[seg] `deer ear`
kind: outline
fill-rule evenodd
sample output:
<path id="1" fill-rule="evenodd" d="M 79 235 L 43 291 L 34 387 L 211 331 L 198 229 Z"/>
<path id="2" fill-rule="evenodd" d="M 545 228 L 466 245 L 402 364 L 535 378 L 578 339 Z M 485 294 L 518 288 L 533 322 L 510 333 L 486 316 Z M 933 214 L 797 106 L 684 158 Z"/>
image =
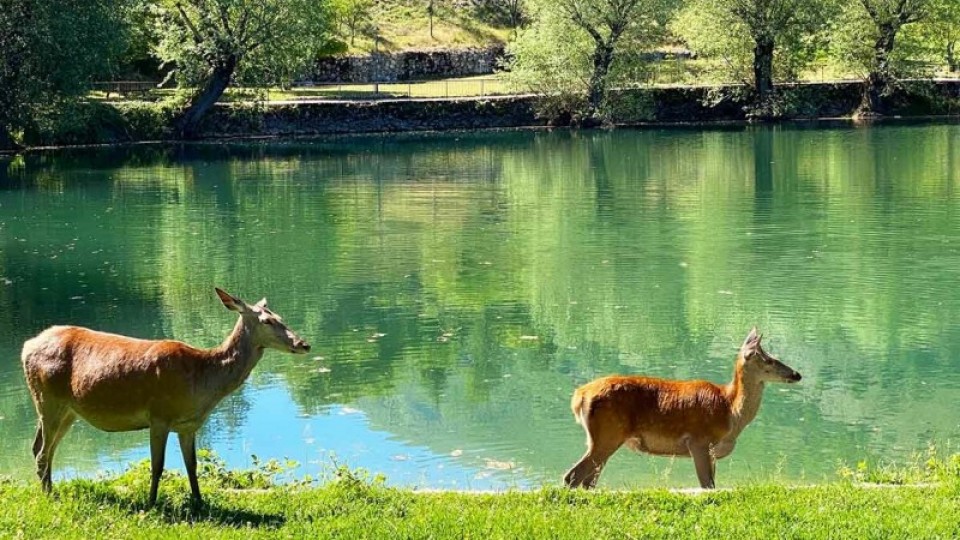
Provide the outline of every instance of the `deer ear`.
<path id="1" fill-rule="evenodd" d="M 260 301 L 255 304 L 255 307 L 262 308 L 266 308 L 267 306 L 267 299 L 263 297 Z"/>
<path id="2" fill-rule="evenodd" d="M 236 298 L 219 288 L 215 287 L 215 290 L 221 301 L 227 309 L 240 313 L 243 312 L 246 306 L 242 300 Z"/>
<path id="3" fill-rule="evenodd" d="M 756 327 L 754 326 L 746 338 L 741 347 L 741 355 L 746 358 L 756 353 L 759 348 L 761 337 L 758 333 Z"/>

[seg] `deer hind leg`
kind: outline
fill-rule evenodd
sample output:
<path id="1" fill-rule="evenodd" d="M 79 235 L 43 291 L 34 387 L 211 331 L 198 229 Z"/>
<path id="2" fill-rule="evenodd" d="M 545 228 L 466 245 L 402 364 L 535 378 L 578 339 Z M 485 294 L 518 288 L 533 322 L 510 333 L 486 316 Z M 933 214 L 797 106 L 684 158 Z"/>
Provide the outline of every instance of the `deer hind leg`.
<path id="1" fill-rule="evenodd" d="M 75 414 L 65 406 L 42 406 L 40 425 L 34 443 L 34 449 L 37 468 L 37 473 L 44 491 L 48 493 L 52 491 L 52 469 L 54 453 L 76 418 Z"/>
<path id="2" fill-rule="evenodd" d="M 606 418 L 594 416 L 584 419 L 584 428 L 587 434 L 587 449 L 583 457 L 564 475 L 564 483 L 571 488 L 584 487 L 588 489 L 595 487 L 603 468 L 608 460 L 620 447 L 624 443 L 625 439 L 618 425 Z"/>

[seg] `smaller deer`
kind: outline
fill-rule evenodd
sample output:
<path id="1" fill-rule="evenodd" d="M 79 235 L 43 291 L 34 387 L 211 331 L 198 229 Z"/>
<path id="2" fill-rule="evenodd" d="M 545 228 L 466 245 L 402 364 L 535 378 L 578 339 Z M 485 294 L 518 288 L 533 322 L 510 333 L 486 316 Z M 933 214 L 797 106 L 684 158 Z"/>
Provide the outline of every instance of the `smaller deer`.
<path id="1" fill-rule="evenodd" d="M 179 341 L 138 339 L 71 326 L 52 326 L 25 343 L 22 352 L 23 369 L 39 418 L 33 449 L 38 474 L 45 492 L 52 491 L 52 462 L 57 446 L 77 418 L 83 418 L 95 427 L 108 432 L 150 429 L 151 470 L 150 505 L 156 504 L 159 481 L 163 471 L 166 443 L 171 430 L 178 434 L 194 503 L 202 503 L 196 472 L 196 434 L 216 405 L 245 381 L 268 347 L 297 355 L 309 352 L 310 346 L 284 325 L 280 317 L 268 309 L 266 298 L 251 306 L 218 288 L 216 292 L 226 308 L 240 315 L 232 332 L 221 345 L 212 349 L 197 349 Z"/>
<path id="2" fill-rule="evenodd" d="M 580 387 L 574 392 L 571 405 L 576 421 L 582 425 L 587 435 L 587 452 L 566 474 L 563 480 L 568 487 L 594 487 L 607 460 L 624 444 L 636 451 L 654 455 L 692 457 L 701 488 L 714 489 L 716 460 L 726 457 L 733 451 L 737 438 L 758 413 L 765 382 L 795 383 L 801 380 L 800 374 L 763 350 L 760 336 L 754 326 L 742 345 L 736 360 L 733 382 L 723 386 L 705 381 L 679 381 L 645 377 L 611 376 L 598 379 Z"/>

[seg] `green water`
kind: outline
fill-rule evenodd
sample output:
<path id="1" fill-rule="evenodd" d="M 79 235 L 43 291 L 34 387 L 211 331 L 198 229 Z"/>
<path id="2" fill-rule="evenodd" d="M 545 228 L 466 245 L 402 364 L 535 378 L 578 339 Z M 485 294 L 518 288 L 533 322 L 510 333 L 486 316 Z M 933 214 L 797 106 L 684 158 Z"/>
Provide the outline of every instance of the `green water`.
<path id="1" fill-rule="evenodd" d="M 216 284 L 252 302 L 263 296 L 314 348 L 305 358 L 269 352 L 246 385 L 217 409 L 200 438 L 233 466 L 248 466 L 251 455 L 297 459 L 300 473 L 320 474 L 335 461 L 384 473 L 392 483 L 428 487 L 523 487 L 555 482 L 583 451 L 583 434 L 568 410 L 574 387 L 601 374 L 631 373 L 726 382 L 739 344 L 754 323 L 766 334 L 766 348 L 805 375 L 799 386 L 768 386 L 759 416 L 717 471 L 720 486 L 762 480 L 813 482 L 834 478 L 838 464 L 863 459 L 904 459 L 932 441 L 946 443 L 960 434 L 960 286 L 960 125 L 902 125 L 873 127 L 473 134 L 287 143 L 82 151 L 32 155 L 8 164 L 0 185 L 0 473 L 26 478 L 33 474 L 29 450 L 36 418 L 20 372 L 21 342 L 50 324 L 67 323 L 143 337 L 172 337 L 205 347 L 218 343 L 235 322 L 212 293 Z M 60 448 L 56 469 L 60 478 L 115 469 L 147 456 L 146 433 L 105 434 L 79 422 Z M 600 480 L 606 486 L 697 485 L 690 461 L 640 457 L 621 451 Z M 169 464 L 181 464 L 172 438 Z"/>

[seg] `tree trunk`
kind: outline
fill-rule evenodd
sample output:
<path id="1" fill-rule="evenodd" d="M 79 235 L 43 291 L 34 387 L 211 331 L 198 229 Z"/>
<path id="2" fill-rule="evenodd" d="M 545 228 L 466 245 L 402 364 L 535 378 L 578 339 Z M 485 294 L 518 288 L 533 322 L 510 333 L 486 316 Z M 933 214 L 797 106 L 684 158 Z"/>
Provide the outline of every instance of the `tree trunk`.
<path id="1" fill-rule="evenodd" d="M 433 19 L 434 13 L 434 4 L 433 0 L 428 3 L 428 9 L 427 9 L 429 21 L 429 31 L 431 39 L 435 38 L 434 37 L 434 23 Z"/>
<path id="2" fill-rule="evenodd" d="M 614 57 L 614 45 L 611 43 L 598 43 L 593 54 L 593 72 L 589 81 L 588 94 L 588 103 L 587 118 L 593 121 L 598 120 L 600 111 L 606 92 L 607 76 Z"/>
<path id="3" fill-rule="evenodd" d="M 177 122 L 176 127 L 179 136 L 183 138 L 190 138 L 195 136 L 199 123 L 207 113 L 218 101 L 230 83 L 239 59 L 234 55 L 230 55 L 223 63 L 215 68 L 202 91 L 196 96 Z"/>
<path id="4" fill-rule="evenodd" d="M 884 110 L 883 98 L 889 92 L 893 77 L 891 72 L 890 59 L 890 54 L 894 48 L 896 35 L 899 28 L 893 24 L 889 23 L 878 26 L 879 34 L 874 47 L 874 65 L 865 82 L 861 102 L 859 109 L 859 114 L 883 114 Z"/>
<path id="5" fill-rule="evenodd" d="M 960 58 L 957 58 L 956 53 L 956 41 L 952 41 L 947 44 L 946 51 L 946 58 L 950 72 L 956 72 L 960 71 Z"/>
<path id="6" fill-rule="evenodd" d="M 764 103 L 773 91 L 773 58 L 775 43 L 773 38 L 769 36 L 757 36 L 755 42 L 753 66 L 755 82 L 755 90 L 757 94 L 757 102 Z"/>

